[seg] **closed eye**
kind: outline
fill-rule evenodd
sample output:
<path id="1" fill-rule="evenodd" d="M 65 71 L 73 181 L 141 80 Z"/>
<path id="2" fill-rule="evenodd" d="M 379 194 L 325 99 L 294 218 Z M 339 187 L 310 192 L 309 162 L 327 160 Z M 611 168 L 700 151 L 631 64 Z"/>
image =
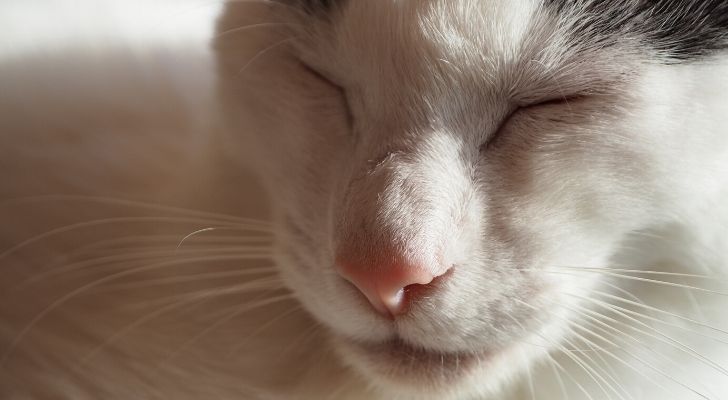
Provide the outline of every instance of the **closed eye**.
<path id="1" fill-rule="evenodd" d="M 500 137 L 504 129 L 509 123 L 515 115 L 544 107 L 552 107 L 557 106 L 570 107 L 574 104 L 582 100 L 585 96 L 579 94 L 571 96 L 564 96 L 556 98 L 553 98 L 528 104 L 513 106 L 501 123 L 496 131 L 487 138 L 487 139 L 480 147 L 481 152 L 487 151 L 492 145 L 494 141 Z"/>
<path id="2" fill-rule="evenodd" d="M 341 85 L 337 83 L 334 79 L 324 72 L 304 62 L 299 60 L 301 67 L 315 79 L 335 89 L 340 94 L 346 113 L 347 124 L 351 130 L 354 121 L 347 94 L 346 89 Z"/>
<path id="3" fill-rule="evenodd" d="M 305 70 L 316 78 L 326 83 L 336 87 L 343 91 L 343 88 L 338 84 L 327 74 L 312 66 L 300 60 L 300 64 L 303 68 Z"/>
<path id="4" fill-rule="evenodd" d="M 545 106 L 558 105 L 569 105 L 572 103 L 580 100 L 582 96 L 576 95 L 574 96 L 563 96 L 558 98 L 554 98 L 547 100 L 542 101 L 526 106 L 525 108 L 541 107 Z"/>

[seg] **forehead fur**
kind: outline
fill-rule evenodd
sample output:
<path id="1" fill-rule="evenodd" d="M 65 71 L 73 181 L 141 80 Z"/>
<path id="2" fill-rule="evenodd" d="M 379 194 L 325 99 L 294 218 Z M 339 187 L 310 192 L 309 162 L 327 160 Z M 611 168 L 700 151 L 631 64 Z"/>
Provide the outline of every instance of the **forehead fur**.
<path id="1" fill-rule="evenodd" d="M 618 46 L 636 47 L 665 62 L 680 62 L 699 59 L 728 48 L 728 2 L 721 0 L 521 0 L 514 1 L 434 0 L 415 1 L 409 0 L 375 0 L 363 2 L 324 0 L 300 0 L 294 1 L 312 14 L 336 19 L 342 10 L 363 6 L 385 12 L 393 6 L 399 9 L 425 7 L 436 9 L 443 14 L 460 14 L 469 21 L 468 28 L 477 30 L 484 35 L 494 32 L 494 27 L 506 28 L 495 32 L 508 40 L 510 33 L 527 28 L 535 11 L 541 15 L 548 14 L 555 18 L 554 24 L 559 30 L 568 34 L 568 46 L 582 50 Z M 480 10 L 489 10 L 488 18 L 482 20 Z M 457 43 L 458 35 L 447 37 L 455 40 L 452 44 Z"/>
<path id="2" fill-rule="evenodd" d="M 462 123 L 469 114 L 479 121 L 490 121 L 494 126 L 476 128 L 481 131 L 492 130 L 510 109 L 542 101 L 613 90 L 631 72 L 624 56 L 633 54 L 620 47 L 620 63 L 614 63 L 617 49 L 603 49 L 596 53 L 570 45 L 569 26 L 561 21 L 558 15 L 538 1 L 524 0 L 504 2 L 493 0 L 431 0 L 427 1 L 400 1 L 350 2 L 325 21 L 315 25 L 308 33 L 308 61 L 334 74 L 353 98 L 371 98 L 372 115 L 409 114 L 396 116 L 395 120 L 420 119 L 429 124 L 435 121 Z M 470 108 L 472 104 L 478 104 L 482 112 L 461 112 Z"/>
<path id="3" fill-rule="evenodd" d="M 551 10 L 557 14 L 562 22 L 570 27 L 571 39 L 575 46 L 617 46 L 626 41 L 630 41 L 645 50 L 649 50 L 666 62 L 681 62 L 699 59 L 728 48 L 728 3 L 724 0 L 543 0 L 543 7 Z"/>

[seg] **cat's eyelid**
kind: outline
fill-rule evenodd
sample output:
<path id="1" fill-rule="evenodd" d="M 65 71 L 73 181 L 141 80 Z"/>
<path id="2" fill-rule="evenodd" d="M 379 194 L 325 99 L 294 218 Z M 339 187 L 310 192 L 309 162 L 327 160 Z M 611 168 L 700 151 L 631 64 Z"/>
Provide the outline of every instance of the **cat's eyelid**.
<path id="1" fill-rule="evenodd" d="M 339 84 L 334 78 L 330 76 L 330 74 L 324 72 L 320 69 L 315 67 L 308 63 L 302 60 L 299 60 L 300 64 L 307 70 L 314 75 L 323 80 L 333 85 L 343 89 L 342 85 Z"/>
<path id="2" fill-rule="evenodd" d="M 582 94 L 574 94 L 576 95 L 563 96 L 543 101 L 536 105 L 544 105 L 565 104 L 572 104 L 577 102 L 583 100 L 586 96 Z"/>
<path id="3" fill-rule="evenodd" d="M 520 103 L 522 104 L 515 103 L 509 107 L 509 111 L 505 115 L 498 126 L 498 128 L 491 134 L 486 139 L 480 146 L 480 151 L 482 152 L 487 150 L 495 139 L 496 140 L 501 135 L 501 131 L 506 127 L 513 116 L 520 112 L 535 108 L 544 106 L 561 105 L 568 106 L 585 98 L 587 96 L 583 93 L 569 96 L 565 95 L 558 97 L 553 97 L 542 100 Z"/>
<path id="4" fill-rule="evenodd" d="M 487 151 L 493 141 L 497 139 L 500 135 L 503 128 L 507 125 L 510 120 L 517 112 L 524 107 L 514 103 L 515 104 L 510 105 L 507 111 L 499 123 L 497 128 L 493 132 L 488 135 L 479 147 L 479 150 L 481 153 Z"/>
<path id="5" fill-rule="evenodd" d="M 582 93 L 577 93 L 572 95 L 562 95 L 550 97 L 546 97 L 543 99 L 526 102 L 517 105 L 517 109 L 525 109 L 551 105 L 568 104 L 576 102 L 581 100 L 587 96 Z"/>
<path id="6" fill-rule="evenodd" d="M 347 91 L 345 87 L 332 78 L 327 74 L 323 72 L 319 69 L 312 66 L 308 63 L 304 61 L 299 59 L 300 65 L 313 75 L 319 79 L 331 85 L 339 90 L 342 96 L 345 105 L 347 122 L 350 128 L 353 126 L 354 117 L 352 113 L 347 95 Z"/>

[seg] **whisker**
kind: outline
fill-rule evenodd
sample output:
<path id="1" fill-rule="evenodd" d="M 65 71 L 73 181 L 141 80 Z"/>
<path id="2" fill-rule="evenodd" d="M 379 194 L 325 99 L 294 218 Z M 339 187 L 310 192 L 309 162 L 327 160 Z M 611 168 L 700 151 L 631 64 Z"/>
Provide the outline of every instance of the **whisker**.
<path id="1" fill-rule="evenodd" d="M 205 289 L 202 289 L 191 292 L 159 298 L 152 300 L 146 300 L 141 302 L 133 303 L 126 302 L 123 306 L 125 309 L 147 309 L 158 306 L 162 306 L 188 299 L 195 296 L 200 293 L 204 293 Z M 277 276 L 276 274 L 269 274 L 271 281 L 270 287 L 266 288 L 256 288 L 255 292 L 269 290 L 279 290 L 284 288 L 283 284 Z M 247 294 L 241 291 L 240 294 Z"/>
<path id="2" fill-rule="evenodd" d="M 0 261 L 11 254 L 20 250 L 28 246 L 50 237 L 80 229 L 120 223 L 136 223 L 165 222 L 175 224 L 208 224 L 210 221 L 191 218 L 179 217 L 120 217 L 116 218 L 107 218 L 81 222 L 53 229 L 41 234 L 25 240 L 18 244 L 0 253 Z M 234 225 L 230 224 L 227 228 L 232 229 L 237 229 L 243 231 L 259 229 L 261 228 L 253 226 Z"/>
<path id="3" fill-rule="evenodd" d="M 561 371 L 557 367 L 561 368 L 549 353 L 547 355 L 548 360 L 558 384 L 562 394 L 564 400 L 570 400 L 566 386 L 563 379 Z"/>
<path id="4" fill-rule="evenodd" d="M 129 235 L 94 241 L 66 252 L 55 261 L 45 268 L 49 271 L 61 268 L 69 262 L 80 262 L 102 257 L 117 257 L 132 253 L 137 254 L 144 252 L 158 252 L 171 251 L 179 241 L 180 236 L 175 234 L 154 234 L 150 235 Z M 272 236 L 266 234 L 261 236 L 255 235 L 250 235 L 251 231 L 244 234 L 238 235 L 208 235 L 196 237 L 193 243 L 187 244 L 186 249 L 193 250 L 204 250 L 218 247 L 223 248 L 240 248 L 244 251 L 248 248 L 259 246 L 273 249 Z"/>
<path id="5" fill-rule="evenodd" d="M 144 316 L 136 320 L 108 338 L 101 344 L 84 356 L 78 364 L 79 367 L 85 365 L 92 359 L 98 355 L 101 351 L 141 325 L 163 314 L 178 308 L 197 302 L 232 294 L 238 294 L 245 289 L 267 287 L 261 284 L 270 283 L 270 279 L 267 278 L 248 282 L 228 288 L 211 290 L 194 296 L 188 299 L 170 304 Z M 248 311 L 266 305 L 280 301 L 284 299 L 288 299 L 290 295 L 274 297 L 259 302 L 246 305 L 244 310 Z"/>
<path id="6" fill-rule="evenodd" d="M 237 305 L 232 308 L 232 312 L 228 312 L 226 316 L 222 318 L 190 339 L 181 345 L 162 362 L 159 367 L 166 365 L 203 337 L 211 332 L 245 312 L 250 310 L 244 306 Z M 274 322 L 294 312 L 300 310 L 302 306 L 298 305 L 273 319 Z M 291 293 L 286 295 L 277 297 L 282 301 L 288 299 L 295 299 Z M 263 327 L 271 326 L 272 322 L 270 321 L 263 325 Z M 254 334 L 249 334 L 247 338 L 254 336 Z M 256 332 L 263 329 L 257 329 Z"/>
<path id="7" fill-rule="evenodd" d="M 637 369 L 637 368 L 624 359 L 618 356 L 606 348 L 597 345 L 600 350 L 605 354 L 631 370 L 638 373 L 642 377 L 646 379 L 655 386 L 667 392 L 668 390 L 666 387 Z M 642 360 L 639 360 L 640 363 L 659 373 L 665 377 L 674 381 L 679 382 L 669 377 L 667 373 L 649 365 L 648 363 Z M 623 350 L 623 347 L 617 345 L 612 341 L 607 339 L 600 335 L 598 337 L 602 340 L 604 340 L 615 346 L 616 349 Z M 595 334 L 592 331 L 580 325 L 573 324 L 579 328 L 591 334 Z M 682 385 L 697 394 L 702 395 L 692 388 Z M 587 322 L 590 327 L 597 328 L 593 324 Z M 611 334 L 609 335 L 616 338 L 616 334 Z M 622 331 L 616 330 L 621 333 L 624 334 Z M 674 398 L 674 395 L 669 397 Z M 603 331 L 605 330 L 601 329 L 599 330 Z"/>
<path id="8" fill-rule="evenodd" d="M 263 23 L 257 23 L 243 26 L 235 28 L 228 29 L 224 31 L 220 32 L 212 37 L 213 40 L 222 38 L 223 37 L 232 34 L 259 28 L 272 27 L 272 28 L 288 26 L 303 26 L 300 24 L 288 22 L 265 22 Z"/>
<path id="9" fill-rule="evenodd" d="M 643 344 L 643 342 L 639 340 L 630 334 L 605 323 L 599 319 L 594 317 L 594 314 L 615 324 L 629 327 L 630 326 L 605 315 L 582 307 L 577 307 L 582 310 L 577 312 L 590 320 L 586 322 L 594 328 L 618 340 L 622 337 L 628 338 L 657 356 L 661 355 Z M 701 393 L 696 389 L 676 379 L 667 373 L 644 361 L 639 358 L 631 357 L 636 361 L 665 378 L 703 398 L 710 400 L 707 396 Z M 605 353 L 619 362 L 626 366 L 668 393 L 668 389 L 661 385 L 627 362 L 605 349 Z M 622 350 L 622 346 L 617 346 L 611 341 L 606 342 L 615 345 L 616 349 Z M 616 331 L 616 334 L 607 332 L 604 328 Z M 666 357 L 663 358 L 674 364 L 673 361 Z M 596 327 L 594 324 L 601 325 Z M 621 342 L 625 342 L 622 338 Z"/>
<path id="10" fill-rule="evenodd" d="M 241 75 L 256 61 L 266 54 L 273 50 L 277 49 L 277 48 L 289 43 L 296 39 L 295 37 L 289 37 L 279 41 L 265 48 L 257 53 L 238 71 L 237 75 Z"/>
<path id="11" fill-rule="evenodd" d="M 112 248 L 106 250 L 122 250 L 130 248 L 134 249 L 151 248 L 161 248 L 166 249 L 172 247 L 179 242 L 179 235 L 163 234 L 157 235 L 133 235 L 117 237 L 110 239 L 96 241 L 73 250 L 69 255 L 76 256 L 87 253 L 104 250 L 106 248 Z M 242 244 L 268 242 L 272 241 L 272 236 L 268 235 L 260 236 L 251 236 L 247 231 L 245 235 L 206 235 L 195 238 L 195 244 L 199 245 L 212 243 L 220 245 L 237 243 Z"/>
<path id="12" fill-rule="evenodd" d="M 203 228 L 192 232 L 183 237 L 179 242 L 176 247 L 176 250 L 179 250 L 186 240 L 194 236 L 201 234 L 201 233 L 214 231 L 222 229 L 226 229 L 226 227 L 210 227 L 206 228 Z"/>
<path id="13" fill-rule="evenodd" d="M 610 364 L 600 353 L 608 351 L 586 337 L 574 331 L 571 327 L 575 327 L 585 332 L 586 334 L 598 337 L 600 336 L 591 330 L 573 323 L 573 321 L 569 325 L 567 329 L 591 349 L 594 350 L 593 354 L 601 361 L 601 365 L 594 360 L 589 354 L 585 354 L 589 359 L 605 373 L 621 392 L 627 395 L 628 397 L 633 399 L 633 397 L 626 389 L 615 377 L 617 374 Z M 621 393 L 616 393 L 620 398 L 624 398 Z"/>
<path id="14" fill-rule="evenodd" d="M 183 264 L 216 261 L 230 261 L 250 259 L 250 257 L 237 255 L 239 256 L 226 256 L 204 257 L 169 261 L 156 263 L 148 266 L 139 267 L 113 274 L 103 278 L 95 280 L 76 289 L 56 300 L 50 305 L 30 321 L 20 332 L 11 343 L 8 350 L 6 350 L 0 360 L 0 366 L 4 365 L 17 346 L 29 331 L 51 312 L 82 293 L 99 285 L 130 275 L 140 272 L 170 267 Z"/>
<path id="15" fill-rule="evenodd" d="M 584 370 L 597 384 L 607 396 L 611 397 L 606 390 L 601 384 L 600 382 L 604 383 L 610 391 L 616 394 L 620 399 L 625 400 L 622 396 L 602 374 L 607 371 L 600 367 L 603 373 L 600 373 L 591 365 L 573 352 L 568 352 L 571 353 L 570 358 L 579 364 Z M 538 312 L 541 311 L 536 307 L 516 298 L 515 301 L 532 309 Z M 584 352 L 584 356 L 594 365 L 597 364 L 592 357 Z M 563 338 L 567 345 L 574 347 L 576 347 L 574 343 L 568 338 Z M 563 353 L 566 348 L 560 344 L 558 344 Z M 583 339 L 587 346 L 591 347 L 588 340 Z M 608 374 L 606 375 L 610 377 L 612 381 L 617 382 Z"/>
<path id="16" fill-rule="evenodd" d="M 261 332 L 275 323 L 288 316 L 295 312 L 300 311 L 302 307 L 299 303 L 296 306 L 280 314 L 276 317 L 271 319 L 258 327 L 252 332 L 246 335 L 243 339 L 241 343 L 235 346 L 228 352 L 227 357 L 231 357 L 241 350 L 245 345 L 245 341 L 249 340 L 257 335 Z"/>
<path id="17" fill-rule="evenodd" d="M 314 337 L 319 332 L 323 331 L 324 327 L 322 324 L 312 320 L 311 326 L 306 329 L 303 333 L 300 334 L 296 340 L 298 342 L 304 342 Z M 280 352 L 281 356 L 282 356 L 291 351 L 298 345 L 294 342 L 290 344 Z"/>
<path id="18" fill-rule="evenodd" d="M 114 291 L 139 289 L 145 287 L 167 285 L 178 283 L 193 282 L 200 282 L 206 280 L 211 280 L 223 278 L 236 277 L 274 272 L 277 270 L 272 267 L 247 268 L 237 271 L 213 272 L 202 273 L 182 276 L 178 276 L 156 279 L 149 279 L 137 283 L 133 283 L 99 287 L 95 290 L 105 292 Z"/>
<path id="19" fill-rule="evenodd" d="M 601 272 L 628 273 L 648 275 L 656 275 L 678 277 L 683 277 L 700 279 L 724 281 L 728 283 L 728 280 L 714 276 L 697 274 L 672 272 L 658 271 L 652 270 L 630 269 L 606 267 L 594 267 L 590 266 L 582 267 L 558 266 L 546 267 L 547 269 L 551 268 L 560 269 L 576 270 L 580 271 L 597 273 Z"/>
<path id="20" fill-rule="evenodd" d="M 536 400 L 536 392 L 534 386 L 531 368 L 526 359 L 524 355 L 522 355 L 522 360 L 523 358 L 524 365 L 528 365 L 528 367 L 526 368 L 528 388 L 529 390 L 531 400 Z"/>
<path id="21" fill-rule="evenodd" d="M 636 301 L 632 301 L 597 290 L 593 290 L 594 293 L 614 299 L 628 304 L 646 309 L 676 318 L 714 331 L 728 335 L 728 331 L 681 315 L 673 313 L 648 305 L 632 294 L 627 291 L 607 282 L 601 282 L 601 283 L 611 287 L 637 300 Z M 725 342 L 720 339 L 698 332 L 674 325 L 672 326 L 687 330 L 705 337 L 713 339 L 723 343 Z M 640 314 L 646 318 L 649 318 L 658 322 L 666 324 L 663 320 L 656 320 L 652 317 L 650 317 L 645 314 Z M 559 273 L 571 275 L 580 275 L 574 272 L 559 272 Z M 636 313 L 634 310 L 630 312 Z"/>
<path id="22" fill-rule="evenodd" d="M 545 341 L 554 345 L 563 354 L 574 362 L 587 373 L 590 377 L 603 390 L 604 390 L 599 382 L 589 371 L 576 356 L 566 349 L 560 344 L 546 338 L 539 332 L 535 333 Z M 504 314 L 515 322 L 522 330 L 524 332 L 528 332 L 518 320 L 509 313 Z M 577 380 L 573 380 L 577 385 L 587 396 L 590 400 L 594 400 L 592 396 L 579 384 Z M 606 390 L 604 393 L 606 394 Z"/>
<path id="23" fill-rule="evenodd" d="M 704 312 L 696 298 L 695 293 L 689 290 L 683 290 L 694 312 L 698 318 L 704 321 L 708 320 Z"/>
<path id="24" fill-rule="evenodd" d="M 60 201 L 72 201 L 123 206 L 131 208 L 143 209 L 151 211 L 160 211 L 177 213 L 209 220 L 227 222 L 235 224 L 256 224 L 262 227 L 270 226 L 270 223 L 266 221 L 240 217 L 231 215 L 201 211 L 138 201 L 116 198 L 97 196 L 63 195 L 43 195 L 6 199 L 0 203 L 0 207 L 16 204 L 21 204 L 35 202 L 39 202 L 56 203 Z"/>
<path id="25" fill-rule="evenodd" d="M 272 253 L 272 249 L 268 247 L 233 247 L 229 248 L 218 248 L 195 250 L 164 250 L 144 251 L 94 258 L 67 264 L 61 267 L 52 268 L 47 271 L 39 273 L 18 284 L 6 294 L 10 295 L 37 283 L 55 276 L 86 269 L 96 269 L 97 267 L 110 268 L 117 268 L 124 264 L 135 261 L 151 261 L 155 259 L 178 256 L 189 256 L 209 254 L 221 256 L 225 255 L 229 256 L 234 255 L 246 256 L 250 258 L 269 258 Z"/>
<path id="26" fill-rule="evenodd" d="M 591 380 L 595 382 L 605 395 L 609 396 L 607 391 L 600 381 L 604 379 L 600 375 L 598 379 L 594 374 L 595 373 L 591 367 L 586 363 L 575 353 L 569 351 L 563 346 L 553 341 L 548 340 L 553 344 L 561 351 L 561 353 L 565 355 L 574 362 L 578 366 L 588 375 Z"/>
<path id="27" fill-rule="evenodd" d="M 562 304 L 561 306 L 571 310 L 590 320 L 585 322 L 595 329 L 613 338 L 618 339 L 622 336 L 627 337 L 644 347 L 644 344 L 633 336 L 623 331 L 605 323 L 599 319 L 594 317 L 593 314 L 606 319 L 613 323 L 629 327 L 630 326 L 598 312 L 576 305 L 577 309 Z M 614 354 L 604 347 L 600 346 L 601 351 L 636 373 L 649 381 L 653 384 L 669 393 L 666 387 L 660 384 L 648 376 L 628 362 Z M 638 358 L 632 357 L 636 361 L 669 380 L 690 391 L 704 398 L 710 400 L 708 397 L 686 384 L 678 380 L 661 370 Z M 623 347 L 611 340 L 591 330 L 586 330 L 591 334 L 618 350 L 623 350 Z M 572 326 L 586 329 L 573 320 L 568 322 Z M 656 355 L 660 355 L 648 348 L 646 348 Z M 617 332 L 608 332 L 606 329 Z"/>
<path id="28" fill-rule="evenodd" d="M 574 377 L 569 371 L 569 370 L 563 367 L 559 362 L 554 359 L 552 355 L 547 353 L 547 357 L 554 362 L 558 369 L 566 375 L 577 387 L 580 391 L 586 395 L 589 400 L 594 400 L 590 393 L 586 390 L 579 380 Z"/>
<path id="29" fill-rule="evenodd" d="M 595 294 L 625 303 L 631 305 L 643 308 L 676 318 L 718 332 L 728 335 L 728 331 L 688 318 L 653 307 L 643 304 L 636 303 L 610 294 L 599 291 L 594 291 Z M 636 311 L 620 308 L 625 312 L 646 318 L 654 322 L 658 322 L 662 324 L 683 330 L 707 338 L 717 341 L 724 344 L 728 344 L 728 341 L 717 338 L 698 331 L 693 330 L 686 327 L 675 324 L 672 324 Z"/>
<path id="30" fill-rule="evenodd" d="M 597 273 L 607 276 L 621 279 L 630 280 L 647 283 L 672 287 L 687 289 L 723 296 L 728 296 L 728 292 L 724 292 L 688 285 L 665 281 L 645 278 L 626 275 L 624 274 L 611 273 L 606 271 L 600 271 Z M 524 269 L 516 268 L 523 271 L 537 271 L 554 274 L 575 275 L 579 275 L 574 272 L 577 268 L 570 269 L 564 268 L 567 271 L 556 271 L 545 269 Z M 549 269 L 558 269 L 558 267 L 549 267 Z M 583 271 L 586 272 L 596 272 L 594 271 Z"/>
<path id="31" fill-rule="evenodd" d="M 571 295 L 581 299 L 590 301 L 610 310 L 615 313 L 629 320 L 656 333 L 652 334 L 629 324 L 619 323 L 627 326 L 631 329 L 641 333 L 651 338 L 671 346 L 693 357 L 727 376 L 728 376 L 728 371 L 723 367 L 712 360 L 704 356 L 685 344 L 666 335 L 660 331 L 628 315 L 620 310 L 625 310 L 624 308 L 598 300 L 587 298 L 577 295 Z"/>

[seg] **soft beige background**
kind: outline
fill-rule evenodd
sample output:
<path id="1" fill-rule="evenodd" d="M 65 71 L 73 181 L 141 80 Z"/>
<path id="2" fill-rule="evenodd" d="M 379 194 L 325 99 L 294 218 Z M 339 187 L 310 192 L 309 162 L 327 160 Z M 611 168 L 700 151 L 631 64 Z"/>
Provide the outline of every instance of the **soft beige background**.
<path id="1" fill-rule="evenodd" d="M 249 174 L 225 158 L 216 143 L 217 122 L 212 101 L 212 62 L 207 47 L 219 1 L 46 1 L 3 0 L 0 7 L 0 277 L 0 399 L 121 399 L 144 398 L 180 399 L 245 398 L 270 391 L 297 393 L 298 376 L 310 374 L 308 362 L 295 362 L 311 346 L 320 347 L 319 331 L 290 299 L 252 313 L 244 313 L 240 306 L 287 293 L 272 285 L 257 291 L 188 301 L 190 295 L 243 285 L 252 276 L 239 274 L 244 268 L 269 268 L 252 278 L 271 275 L 269 255 L 270 235 L 263 229 L 245 230 L 241 221 L 174 209 L 170 206 L 265 220 L 268 207 L 262 191 Z M 203 260 L 126 275 L 92 286 L 85 286 L 112 275 L 162 262 L 175 262 L 193 258 Z M 221 248 L 258 256 L 248 260 L 216 261 L 203 259 L 222 252 Z M 176 249 L 182 238 L 198 229 L 228 227 L 198 234 Z M 120 256 L 123 262 L 82 263 Z M 325 393 L 334 393 L 337 381 L 329 381 Z"/>

